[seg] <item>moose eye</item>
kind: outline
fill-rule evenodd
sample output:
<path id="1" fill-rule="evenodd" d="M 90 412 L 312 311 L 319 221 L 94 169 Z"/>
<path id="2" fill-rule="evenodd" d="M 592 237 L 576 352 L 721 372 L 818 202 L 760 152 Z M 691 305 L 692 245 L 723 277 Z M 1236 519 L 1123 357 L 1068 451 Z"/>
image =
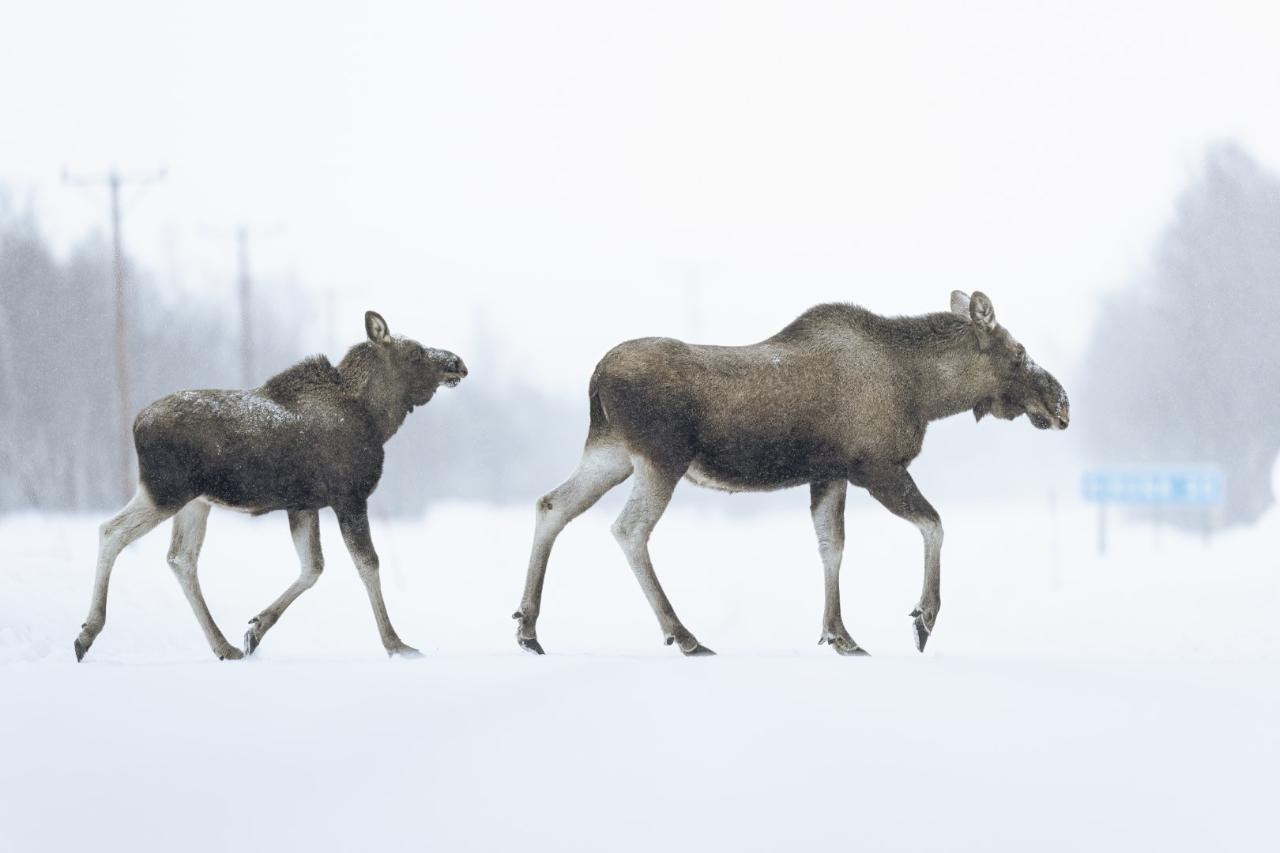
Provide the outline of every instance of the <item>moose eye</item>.
<path id="1" fill-rule="evenodd" d="M 1025 347 L 1020 344 L 1015 349 L 1014 358 L 1015 364 L 1025 364 L 1027 355 Z"/>

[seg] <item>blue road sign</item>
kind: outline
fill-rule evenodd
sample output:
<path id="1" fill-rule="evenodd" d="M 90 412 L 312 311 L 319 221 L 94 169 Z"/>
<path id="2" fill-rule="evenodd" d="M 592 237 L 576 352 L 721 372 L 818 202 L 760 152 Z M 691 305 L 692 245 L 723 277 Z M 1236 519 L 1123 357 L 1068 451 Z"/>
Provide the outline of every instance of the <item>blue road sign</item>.
<path id="1" fill-rule="evenodd" d="M 1224 491 L 1224 475 L 1220 469 L 1208 466 L 1162 467 L 1087 470 L 1081 484 L 1085 501 L 1102 504 L 1149 505 L 1215 506 L 1222 503 Z"/>

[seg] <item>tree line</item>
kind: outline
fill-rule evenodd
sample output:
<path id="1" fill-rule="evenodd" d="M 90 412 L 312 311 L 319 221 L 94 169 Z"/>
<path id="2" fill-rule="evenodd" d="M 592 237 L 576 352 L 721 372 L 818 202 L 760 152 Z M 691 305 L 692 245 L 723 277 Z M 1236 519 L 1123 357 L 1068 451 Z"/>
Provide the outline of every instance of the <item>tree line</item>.
<path id="1" fill-rule="evenodd" d="M 19 209 L 0 192 L 0 510 L 101 511 L 121 505 L 114 356 L 114 289 L 110 248 L 102 237 L 87 237 L 62 258 L 54 252 L 31 211 Z M 580 414 L 571 405 L 514 382 L 470 383 L 417 412 L 387 447 L 387 464 L 373 507 L 384 514 L 420 513 L 433 501 L 452 499 L 529 502 L 569 471 L 585 429 L 585 391 Z M 239 332 L 229 284 L 226 298 L 174 291 L 136 263 L 127 260 L 129 334 L 126 342 L 130 384 L 129 417 L 153 400 L 182 388 L 239 388 Z M 316 321 L 303 300 L 287 299 L 265 286 L 255 306 L 255 363 L 261 380 L 307 355 L 307 325 Z M 361 340 L 361 318 L 356 317 L 344 346 Z"/>
<path id="2" fill-rule="evenodd" d="M 1075 419 L 1094 464 L 1217 464 L 1226 474 L 1225 524 L 1251 524 L 1273 504 L 1272 477 L 1280 447 L 1280 182 L 1238 144 L 1214 144 L 1179 197 L 1144 269 L 1104 301 L 1084 355 L 1083 384 Z M 0 510 L 99 510 L 119 506 L 110 249 L 100 237 L 85 239 L 64 258 L 54 254 L 32 214 L 15 206 L 0 192 Z M 483 351 L 462 353 L 478 377 L 415 414 L 387 447 L 387 468 L 372 505 L 384 513 L 419 513 L 434 500 L 455 499 L 524 503 L 556 484 L 571 470 L 586 429 L 586 398 L 561 401 L 521 384 L 519 377 L 496 379 L 484 368 L 497 360 Z M 238 387 L 238 331 L 231 306 L 211 297 L 167 291 L 148 271 L 128 262 L 130 335 L 127 342 L 131 384 L 130 416 L 146 403 L 180 388 Z M 305 355 L 306 325 L 314 321 L 302 300 L 275 300 L 265 287 L 257 314 L 257 364 L 262 379 Z M 1201 525 L 1200 514 L 1170 515 L 1164 519 Z M 358 323 L 353 319 L 347 345 L 359 341 Z"/>

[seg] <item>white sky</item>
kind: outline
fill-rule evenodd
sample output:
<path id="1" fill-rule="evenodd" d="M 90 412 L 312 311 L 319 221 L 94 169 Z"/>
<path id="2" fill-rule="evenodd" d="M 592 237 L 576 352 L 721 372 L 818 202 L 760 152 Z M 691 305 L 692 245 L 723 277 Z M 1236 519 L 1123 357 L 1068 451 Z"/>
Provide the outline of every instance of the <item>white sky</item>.
<path id="1" fill-rule="evenodd" d="M 360 311 L 378 307 L 395 330 L 469 356 L 480 315 L 503 351 L 502 366 L 550 390 L 581 393 L 596 358 L 620 339 L 657 333 L 727 344 L 760 340 L 814 302 L 843 298 L 889 314 L 944 310 L 951 288 L 983 289 L 993 297 L 999 317 L 1047 368 L 1071 378 L 1100 293 L 1132 277 L 1209 142 L 1233 136 L 1271 169 L 1280 171 L 1280 21 L 1266 4 L 669 2 L 353 4 L 343 11 L 317 11 L 320 4 L 6 3 L 0 12 L 0 182 L 33 200 L 42 222 L 62 246 L 105 224 L 105 194 L 61 186 L 59 172 L 169 168 L 168 180 L 129 202 L 127 247 L 180 293 L 198 290 L 231 301 L 234 255 L 226 233 L 239 220 L 270 227 L 254 257 L 265 287 L 293 280 L 306 288 L 318 319 L 333 289 L 343 345 L 362 335 Z M 314 345 L 337 349 L 318 326 Z"/>

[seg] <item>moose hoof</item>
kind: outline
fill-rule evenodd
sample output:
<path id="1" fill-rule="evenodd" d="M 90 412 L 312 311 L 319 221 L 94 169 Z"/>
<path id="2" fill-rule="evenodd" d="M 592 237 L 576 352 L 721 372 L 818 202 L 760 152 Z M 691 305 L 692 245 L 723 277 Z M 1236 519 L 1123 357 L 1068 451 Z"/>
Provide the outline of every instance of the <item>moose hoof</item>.
<path id="1" fill-rule="evenodd" d="M 715 655 L 715 652 L 699 643 L 694 636 L 681 626 L 674 632 L 664 636 L 664 643 L 669 646 L 675 644 L 684 656 L 700 656 Z"/>
<path id="2" fill-rule="evenodd" d="M 523 632 L 526 628 L 533 632 L 536 621 L 536 616 L 526 624 L 525 614 L 520 609 L 512 613 L 512 618 L 518 622 L 516 636 L 519 647 L 532 654 L 543 655 L 546 653 L 536 637 L 523 637 Z"/>
<path id="3" fill-rule="evenodd" d="M 840 656 L 869 656 L 868 652 L 862 648 L 854 640 L 847 638 L 837 638 L 829 642 L 831 646 Z"/>
<path id="4" fill-rule="evenodd" d="M 818 641 L 819 645 L 828 644 L 839 654 L 845 656 L 869 656 L 868 652 L 860 647 L 847 633 L 841 633 L 827 632 Z"/>
<path id="5" fill-rule="evenodd" d="M 417 649 L 401 643 L 400 645 L 387 649 L 388 656 L 392 658 L 398 657 L 405 658 L 421 658 L 425 656 Z"/>
<path id="6" fill-rule="evenodd" d="M 931 633 L 929 628 L 924 621 L 923 616 L 917 614 L 913 621 L 913 625 L 915 637 L 915 643 L 918 651 L 923 652 Z"/>
<path id="7" fill-rule="evenodd" d="M 938 613 L 938 607 L 937 603 L 927 604 L 922 603 L 913 608 L 909 615 L 913 620 L 913 628 L 915 643 L 918 651 L 923 652 L 934 627 Z"/>
<path id="8" fill-rule="evenodd" d="M 241 650 L 229 645 L 226 649 L 217 652 L 217 656 L 219 660 L 241 660 L 244 656 Z"/>
<path id="9" fill-rule="evenodd" d="M 244 635 L 243 644 L 244 656 L 252 655 L 259 645 L 261 640 L 258 634 L 258 619 L 250 620 L 250 627 L 246 631 Z"/>
<path id="10" fill-rule="evenodd" d="M 77 662 L 81 662 L 90 647 L 78 638 L 73 642 L 73 647 Z"/>

